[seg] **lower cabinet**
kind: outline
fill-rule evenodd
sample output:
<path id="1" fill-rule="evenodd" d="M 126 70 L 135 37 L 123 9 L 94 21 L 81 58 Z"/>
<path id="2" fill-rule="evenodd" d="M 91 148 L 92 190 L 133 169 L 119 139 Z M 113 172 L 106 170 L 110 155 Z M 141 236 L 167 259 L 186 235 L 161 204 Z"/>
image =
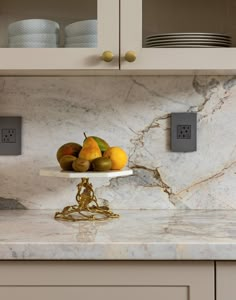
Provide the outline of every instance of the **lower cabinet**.
<path id="1" fill-rule="evenodd" d="M 76 299 L 117 300 L 119 299 L 130 300 L 211 300 L 215 299 L 214 290 L 214 262 L 169 262 L 147 261 L 62 261 L 58 262 L 48 261 L 2 261 L 0 264 L 0 298 L 6 300 L 20 299 L 29 300 L 47 299 L 54 300 Z"/>
<path id="2" fill-rule="evenodd" d="M 236 262 L 234 261 L 231 262 L 229 261 L 225 262 L 216 262 L 216 296 L 217 294 L 216 300 L 235 300 L 236 298 Z"/>

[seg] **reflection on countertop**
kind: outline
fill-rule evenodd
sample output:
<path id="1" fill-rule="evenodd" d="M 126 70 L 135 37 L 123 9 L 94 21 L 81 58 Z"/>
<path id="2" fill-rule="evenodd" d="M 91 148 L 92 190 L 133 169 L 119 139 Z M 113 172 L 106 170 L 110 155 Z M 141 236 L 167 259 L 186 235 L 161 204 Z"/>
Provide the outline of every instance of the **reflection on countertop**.
<path id="1" fill-rule="evenodd" d="M 236 259 L 236 211 L 216 210 L 127 210 L 119 211 L 121 218 L 100 222 L 87 222 L 71 223 L 53 220 L 54 211 L 38 210 L 2 210 L 0 214 L 0 259 L 48 259 L 53 260 L 64 259 L 68 260 L 73 259 L 83 260 L 90 259 L 102 260 L 107 259 L 113 259 L 176 260 L 207 260 L 220 259 L 227 260 Z"/>

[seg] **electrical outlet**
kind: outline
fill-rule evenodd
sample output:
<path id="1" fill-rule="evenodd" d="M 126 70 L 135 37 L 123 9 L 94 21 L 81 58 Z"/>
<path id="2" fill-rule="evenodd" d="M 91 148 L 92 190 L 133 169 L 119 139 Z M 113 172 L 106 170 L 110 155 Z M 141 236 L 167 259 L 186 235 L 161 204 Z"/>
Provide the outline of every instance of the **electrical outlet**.
<path id="1" fill-rule="evenodd" d="M 174 152 L 192 152 L 197 150 L 197 114 L 195 113 L 172 113 L 171 116 L 171 150 Z"/>
<path id="2" fill-rule="evenodd" d="M 12 129 L 2 129 L 2 143 L 16 143 L 16 129 L 10 128 Z"/>
<path id="3" fill-rule="evenodd" d="M 191 125 L 178 125 L 177 128 L 177 139 L 191 139 Z"/>
<path id="4" fill-rule="evenodd" d="M 0 155 L 20 155 L 21 153 L 21 136 L 22 118 L 20 117 L 0 117 L 0 132 L 1 136 L 0 141 Z"/>

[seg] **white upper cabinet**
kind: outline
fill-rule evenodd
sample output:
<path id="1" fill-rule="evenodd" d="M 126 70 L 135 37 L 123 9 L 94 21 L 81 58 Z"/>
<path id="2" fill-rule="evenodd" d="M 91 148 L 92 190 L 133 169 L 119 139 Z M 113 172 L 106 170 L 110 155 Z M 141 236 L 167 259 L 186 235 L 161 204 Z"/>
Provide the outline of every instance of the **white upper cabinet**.
<path id="1" fill-rule="evenodd" d="M 236 74 L 236 28 L 236 0 L 108 0 L 42 0 L 38 1 L 30 0 L 0 0 L 0 75 L 52 75 L 115 74 L 204 74 Z M 46 19 L 55 21 L 60 24 L 59 42 L 57 48 L 48 48 L 43 46 L 36 48 L 28 48 L 27 39 L 33 37 L 9 35 L 8 28 L 9 24 L 23 19 Z M 232 47 L 221 47 L 217 44 L 210 48 L 205 47 L 199 48 L 193 44 L 183 48 L 174 48 L 172 43 L 164 47 L 152 48 L 148 47 L 145 42 L 146 37 L 154 34 L 183 33 L 187 32 L 200 33 L 218 33 L 227 35 L 232 37 Z M 73 31 L 70 37 L 65 35 L 65 26 L 81 20 L 97 20 L 95 39 Z M 215 36 L 221 46 L 228 40 L 227 36 L 223 37 Z M 19 48 L 22 44 L 22 40 L 26 43 L 24 48 Z M 165 42 L 171 42 L 169 38 L 164 37 Z M 49 39 L 48 44 L 53 43 L 53 39 Z M 162 42 L 159 37 L 159 47 Z M 42 38 L 33 38 L 38 39 L 42 42 Z"/>
<path id="2" fill-rule="evenodd" d="M 110 70 L 119 69 L 119 0 L 68 0 L 64 1 L 60 0 L 42 0 L 38 1 L 26 0 L 0 0 L 0 74 L 9 74 L 18 75 L 24 74 L 35 75 L 77 74 L 78 71 L 83 72 L 90 70 L 96 72 L 102 70 Z M 22 39 L 25 44 L 33 35 L 21 37 L 19 32 L 18 37 L 12 36 L 9 42 L 8 25 L 16 21 L 25 19 L 46 19 L 55 21 L 60 24 L 59 40 L 58 48 L 49 48 L 43 46 L 39 48 L 12 48 L 16 46 L 22 46 Z M 70 48 L 65 47 L 65 32 L 64 28 L 69 24 L 83 20 L 92 20 L 97 20 L 96 32 L 88 32 L 96 36 L 94 41 L 89 39 L 93 37 L 80 37 L 87 32 L 79 33 L 75 31 L 67 39 Z M 108 51 L 104 58 L 102 56 L 105 51 Z M 34 42 L 36 38 L 41 42 L 41 37 L 37 38 L 34 37 Z M 32 30 L 30 30 L 26 33 L 31 34 Z M 47 41 L 50 47 L 51 43 Z M 103 61 L 107 59 L 109 62 Z"/>
<path id="3" fill-rule="evenodd" d="M 219 73 L 236 73 L 236 39 L 236 2 L 233 0 L 162 0 L 120 0 L 121 18 L 120 32 L 121 38 L 121 69 L 131 73 L 137 71 L 148 74 L 161 72 L 169 74 L 194 73 L 211 74 L 215 71 Z M 169 48 L 171 45 L 165 48 L 148 48 L 145 43 L 145 38 L 150 35 L 158 34 L 177 33 L 187 33 L 185 32 L 212 33 L 221 33 L 232 36 L 232 47 L 228 48 L 219 47 L 209 48 L 204 47 L 200 48 L 193 46 L 189 48 Z"/>

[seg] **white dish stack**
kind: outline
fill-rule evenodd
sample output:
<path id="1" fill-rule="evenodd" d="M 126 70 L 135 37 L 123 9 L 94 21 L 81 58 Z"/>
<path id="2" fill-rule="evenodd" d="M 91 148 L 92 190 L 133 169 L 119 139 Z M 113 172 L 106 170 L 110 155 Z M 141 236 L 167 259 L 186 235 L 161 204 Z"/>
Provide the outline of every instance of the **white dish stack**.
<path id="1" fill-rule="evenodd" d="M 57 48 L 59 43 L 59 32 L 60 28 L 59 24 L 55 22 L 50 20 L 38 19 L 30 19 L 26 20 L 18 21 L 9 25 L 8 30 L 8 47 L 11 48 Z"/>
<path id="2" fill-rule="evenodd" d="M 81 21 L 73 23 L 65 27 L 65 48 L 97 48 L 97 20 L 83 20 L 85 21 Z"/>

